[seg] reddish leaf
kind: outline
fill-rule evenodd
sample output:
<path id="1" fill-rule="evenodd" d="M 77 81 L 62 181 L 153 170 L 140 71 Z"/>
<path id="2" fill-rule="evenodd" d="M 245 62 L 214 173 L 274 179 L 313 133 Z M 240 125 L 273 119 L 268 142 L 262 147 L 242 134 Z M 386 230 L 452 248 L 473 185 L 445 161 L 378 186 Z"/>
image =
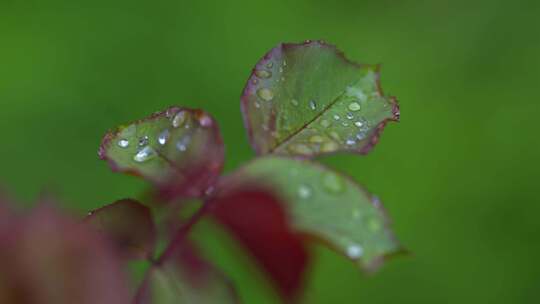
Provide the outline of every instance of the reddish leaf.
<path id="1" fill-rule="evenodd" d="M 108 304 L 120 304 L 129 302 L 129 297 L 125 279 L 120 268 L 120 262 L 108 242 L 86 226 L 64 218 L 48 207 L 40 207 L 25 218 L 13 221 L 4 237 L 0 241 L 0 303 L 33 304 L 37 303 L 44 304 Z"/>
<path id="2" fill-rule="evenodd" d="M 148 272 L 145 279 L 138 292 L 135 302 L 137 304 L 232 304 L 238 303 L 237 296 L 232 286 L 226 277 L 212 266 L 197 255 L 191 244 L 183 238 L 177 240 L 167 251 L 159 261 Z"/>
<path id="3" fill-rule="evenodd" d="M 171 107 L 164 111 L 156 113 L 145 119 L 134 122 L 106 134 L 99 149 L 99 154 L 102 159 L 107 160 L 113 170 L 140 176 L 154 183 L 166 198 L 183 197 L 201 197 L 214 182 L 222 169 L 224 158 L 224 150 L 217 123 L 206 113 L 200 110 L 177 107 Z"/>
<path id="4" fill-rule="evenodd" d="M 209 201 L 211 214 L 235 236 L 250 252 L 267 272 L 280 293 L 287 302 L 295 299 L 302 287 L 303 279 L 308 262 L 308 253 L 300 235 L 292 231 L 281 203 L 276 197 L 265 191 L 244 188 L 242 189 L 223 192 Z"/>
<path id="5" fill-rule="evenodd" d="M 156 240 L 156 229 L 152 217 L 151 212 L 149 208 L 134 200 L 128 199 L 124 199 L 91 212 L 85 221 L 95 227 L 114 243 L 121 255 L 127 258 L 142 259 L 147 259 L 153 257 Z"/>

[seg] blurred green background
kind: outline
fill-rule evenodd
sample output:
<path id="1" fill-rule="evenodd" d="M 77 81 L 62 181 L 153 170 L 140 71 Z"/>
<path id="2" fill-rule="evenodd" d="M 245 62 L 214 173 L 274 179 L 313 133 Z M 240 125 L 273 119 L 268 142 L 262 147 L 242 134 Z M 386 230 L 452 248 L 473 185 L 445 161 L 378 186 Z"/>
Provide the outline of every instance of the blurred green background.
<path id="1" fill-rule="evenodd" d="M 102 135 L 110 128 L 174 104 L 205 108 L 219 121 L 227 148 L 226 170 L 231 170 L 254 156 L 247 142 L 239 109 L 239 96 L 253 65 L 265 52 L 280 42 L 297 42 L 307 39 L 322 39 L 335 44 L 355 61 L 383 64 L 382 83 L 385 93 L 399 97 L 402 121 L 388 126 L 379 145 L 366 157 L 343 155 L 323 159 L 353 176 L 381 197 L 394 221 L 395 232 L 414 255 L 392 260 L 372 277 L 358 272 L 350 262 L 325 249 L 314 245 L 316 259 L 307 282 L 306 303 L 536 303 L 540 279 L 540 233 L 538 188 L 540 147 L 537 122 L 540 112 L 538 93 L 540 64 L 540 1 L 390 1 L 254 1 L 62 1 L 0 0 L 0 185 L 28 207 L 43 189 L 52 189 L 60 197 L 65 208 L 79 214 L 122 197 L 138 197 L 147 186 L 141 180 L 112 173 L 95 154 Z M 276 295 L 259 280 L 262 276 L 223 233 L 205 223 L 195 232 L 206 250 L 233 278 L 245 303 L 276 303 Z"/>

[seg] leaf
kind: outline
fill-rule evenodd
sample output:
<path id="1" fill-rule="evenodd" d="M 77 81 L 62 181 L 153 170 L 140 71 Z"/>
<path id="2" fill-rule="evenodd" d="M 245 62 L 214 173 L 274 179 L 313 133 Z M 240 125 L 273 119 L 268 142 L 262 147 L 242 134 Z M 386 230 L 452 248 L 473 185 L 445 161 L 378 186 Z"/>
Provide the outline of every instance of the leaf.
<path id="1" fill-rule="evenodd" d="M 102 159 L 107 160 L 113 171 L 118 171 L 140 176 L 154 183 L 165 198 L 185 197 L 200 197 L 214 183 L 222 168 L 224 160 L 224 148 L 217 124 L 208 114 L 200 110 L 177 107 L 171 107 L 164 111 L 156 113 L 145 119 L 137 121 L 106 134 L 99 149 L 99 154 Z"/>
<path id="2" fill-rule="evenodd" d="M 302 288 L 305 271 L 308 264 L 309 256 L 302 238 L 289 224 L 287 216 L 279 199 L 270 193 L 262 190 L 246 187 L 241 188 L 220 188 L 220 193 L 208 202 L 211 214 L 241 242 L 256 259 L 267 272 L 283 298 L 287 302 L 294 300 Z"/>
<path id="3" fill-rule="evenodd" d="M 176 242 L 162 259 L 148 271 L 145 279 L 138 292 L 135 303 L 140 304 L 219 304 L 239 303 L 234 289 L 226 277 L 212 266 L 197 255 L 190 243 L 184 239 L 180 242 Z"/>
<path id="4" fill-rule="evenodd" d="M 28 215 L 13 221 L 4 237 L 0 238 L 0 303 L 81 304 L 122 304 L 130 302 L 127 281 L 121 268 L 121 264 L 113 250 L 101 236 L 87 226 L 64 217 L 50 207 L 41 206 Z"/>
<path id="5" fill-rule="evenodd" d="M 156 241 L 156 228 L 152 219 L 151 212 L 149 208 L 134 200 L 128 199 L 124 199 L 91 212 L 85 221 L 104 234 L 107 238 L 111 240 L 123 257 L 137 259 L 148 259 L 153 257 Z"/>
<path id="6" fill-rule="evenodd" d="M 301 44 L 280 44 L 265 55 L 255 66 L 244 89 L 241 99 L 241 104 L 244 120 L 252 146 L 258 154 L 271 153 L 304 157 L 312 157 L 322 154 L 344 151 L 366 154 L 376 144 L 383 129 L 388 121 L 399 121 L 399 108 L 395 97 L 384 97 L 379 82 L 379 65 L 359 64 L 349 61 L 336 47 L 317 41 L 307 41 Z"/>
<path id="7" fill-rule="evenodd" d="M 272 189 L 281 196 L 291 217 L 292 224 L 296 229 L 321 241 L 357 263 L 361 267 L 368 270 L 375 270 L 385 257 L 400 252 L 401 248 L 388 227 L 388 220 L 377 197 L 368 194 L 365 190 L 352 180 L 325 167 L 309 161 L 303 161 L 274 156 L 269 156 L 256 159 L 228 177 L 228 183 L 235 184 L 252 183 L 257 182 Z"/>

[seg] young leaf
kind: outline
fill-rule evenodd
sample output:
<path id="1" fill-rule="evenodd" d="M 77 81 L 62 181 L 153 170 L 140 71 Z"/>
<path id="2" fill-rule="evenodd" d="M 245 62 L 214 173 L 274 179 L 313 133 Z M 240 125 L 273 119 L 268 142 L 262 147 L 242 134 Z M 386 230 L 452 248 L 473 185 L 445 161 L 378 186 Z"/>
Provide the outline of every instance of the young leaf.
<path id="1" fill-rule="evenodd" d="M 280 44 L 269 52 L 256 64 L 243 92 L 241 103 L 244 120 L 252 146 L 258 154 L 271 153 L 304 157 L 309 157 L 341 151 L 347 151 L 365 154 L 376 144 L 383 129 L 388 121 L 397 121 L 399 117 L 399 109 L 396 98 L 384 96 L 379 84 L 379 65 L 357 64 L 346 59 L 343 54 L 333 46 L 317 41 L 307 41 L 301 44 Z"/>
<path id="2" fill-rule="evenodd" d="M 355 182 L 327 168 L 309 161 L 302 161 L 273 156 L 269 156 L 256 159 L 227 178 L 227 183 L 236 184 L 251 183 L 256 181 L 271 188 L 282 197 L 291 216 L 292 223 L 295 228 L 321 241 L 354 261 L 363 268 L 369 270 L 374 270 L 386 256 L 399 252 L 401 248 L 388 227 L 388 221 L 380 202 L 376 197 L 369 194 Z"/>
<path id="3" fill-rule="evenodd" d="M 210 213 L 238 239 L 250 252 L 267 272 L 283 298 L 287 302 L 293 301 L 299 293 L 302 287 L 303 280 L 309 257 L 301 236 L 293 230 L 289 223 L 286 213 L 283 209 L 282 203 L 273 195 L 268 192 L 256 189 L 248 189 L 244 184 L 244 188 L 221 188 L 219 194 L 208 201 Z"/>
<path id="4" fill-rule="evenodd" d="M 138 291 L 135 304 L 228 304 L 239 303 L 236 294 L 229 281 L 216 269 L 197 255 L 190 244 L 185 239 L 181 242 L 177 242 L 158 263 L 150 268 L 143 283 Z"/>
<path id="5" fill-rule="evenodd" d="M 99 149 L 99 154 L 102 159 L 107 160 L 113 170 L 141 176 L 157 185 L 162 195 L 168 198 L 173 198 L 178 196 L 189 197 L 200 197 L 212 185 L 222 169 L 224 158 L 224 150 L 217 123 L 206 113 L 200 110 L 177 107 L 171 107 L 165 111 L 156 113 L 145 119 L 121 127 L 117 130 L 106 134 Z"/>
<path id="6" fill-rule="evenodd" d="M 0 303 L 85 304 L 128 304 L 130 299 L 127 286 L 127 281 L 121 269 L 121 264 L 113 250 L 97 233 L 86 226 L 61 216 L 54 210 L 48 207 L 42 206 L 33 211 L 30 215 L 13 221 L 7 231 L 0 240 Z"/>
<path id="7" fill-rule="evenodd" d="M 91 212 L 85 221 L 93 226 L 113 242 L 123 257 L 137 259 L 146 259 L 153 257 L 156 240 L 156 229 L 152 217 L 151 212 L 149 208 L 134 200 L 128 199 L 124 199 Z"/>

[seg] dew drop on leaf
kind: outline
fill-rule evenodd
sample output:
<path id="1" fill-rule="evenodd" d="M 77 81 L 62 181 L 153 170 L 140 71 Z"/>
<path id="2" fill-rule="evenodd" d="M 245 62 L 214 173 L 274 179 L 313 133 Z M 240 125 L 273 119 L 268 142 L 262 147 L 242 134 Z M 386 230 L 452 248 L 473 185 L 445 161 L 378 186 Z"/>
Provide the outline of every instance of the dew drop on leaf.
<path id="1" fill-rule="evenodd" d="M 321 151 L 327 153 L 336 151 L 339 147 L 339 145 L 335 142 L 330 140 L 323 143 L 321 147 Z"/>
<path id="2" fill-rule="evenodd" d="M 347 139 L 346 142 L 346 144 L 352 146 L 350 145 L 355 145 L 356 143 L 357 142 L 353 139 Z"/>
<path id="3" fill-rule="evenodd" d="M 336 114 L 333 116 L 334 120 L 338 121 L 339 119 L 340 121 L 340 116 L 337 114 Z"/>
<path id="4" fill-rule="evenodd" d="M 341 177 L 331 172 L 329 172 L 323 175 L 323 183 L 324 189 L 331 193 L 339 193 L 343 191 L 344 189 L 344 183 Z"/>
<path id="5" fill-rule="evenodd" d="M 269 71 L 265 70 L 257 70 L 256 69 L 255 74 L 258 78 L 270 78 L 272 75 L 273 74 Z"/>
<path id="6" fill-rule="evenodd" d="M 312 143 L 320 143 L 324 142 L 324 138 L 322 136 L 318 135 L 314 135 L 310 137 L 309 141 Z"/>
<path id="7" fill-rule="evenodd" d="M 320 123 L 323 128 L 326 128 L 330 126 L 331 124 L 328 120 L 324 119 L 323 118 Z"/>
<path id="8" fill-rule="evenodd" d="M 274 95 L 273 91 L 271 89 L 265 88 L 261 88 L 257 90 L 257 96 L 263 100 L 266 101 L 270 101 L 273 99 Z"/>
<path id="9" fill-rule="evenodd" d="M 294 99 L 292 99 L 291 102 L 294 106 L 298 106 L 299 103 L 298 100 Z"/>
<path id="10" fill-rule="evenodd" d="M 140 138 L 138 144 L 141 147 L 147 146 L 149 141 L 149 140 L 148 136 L 144 136 Z"/>
<path id="11" fill-rule="evenodd" d="M 191 139 L 187 136 L 177 141 L 176 146 L 177 149 L 182 152 L 186 151 L 188 147 L 190 140 Z"/>
<path id="12" fill-rule="evenodd" d="M 120 139 L 117 143 L 119 147 L 123 148 L 127 148 L 129 145 L 129 141 L 126 139 Z"/>
<path id="13" fill-rule="evenodd" d="M 349 104 L 348 109 L 352 111 L 359 111 L 360 109 L 360 104 L 356 102 L 353 102 Z"/>
<path id="14" fill-rule="evenodd" d="M 309 108 L 312 110 L 316 110 L 317 106 L 316 102 L 314 100 L 310 100 L 309 103 Z"/>
<path id="15" fill-rule="evenodd" d="M 298 196 L 303 199 L 307 199 L 307 198 L 311 197 L 312 193 L 312 189 L 307 185 L 303 184 L 299 186 L 298 191 Z"/>
<path id="16" fill-rule="evenodd" d="M 165 145 L 167 142 L 169 138 L 170 134 L 168 129 L 166 129 L 159 134 L 158 139 L 158 143 L 161 145 Z"/>
<path id="17" fill-rule="evenodd" d="M 172 121 L 172 126 L 175 128 L 177 128 L 183 125 L 186 121 L 187 115 L 185 111 L 179 111 L 174 117 Z"/>
<path id="18" fill-rule="evenodd" d="M 350 113 L 352 112 L 347 112 L 346 117 L 348 118 L 346 119 L 352 120 L 354 118 L 354 114 Z"/>
<path id="19" fill-rule="evenodd" d="M 347 254 L 350 258 L 355 259 L 359 258 L 361 257 L 363 253 L 363 249 L 361 246 L 354 244 L 347 247 Z"/>
<path id="20" fill-rule="evenodd" d="M 357 121 L 353 124 L 355 124 L 355 126 L 359 127 L 359 128 L 363 126 L 364 124 L 364 123 L 360 121 Z"/>
<path id="21" fill-rule="evenodd" d="M 156 156 L 156 152 L 155 151 L 152 147 L 148 146 L 146 146 L 136 153 L 134 157 L 133 158 L 134 161 L 139 162 L 144 162 L 149 160 L 155 157 Z"/>

